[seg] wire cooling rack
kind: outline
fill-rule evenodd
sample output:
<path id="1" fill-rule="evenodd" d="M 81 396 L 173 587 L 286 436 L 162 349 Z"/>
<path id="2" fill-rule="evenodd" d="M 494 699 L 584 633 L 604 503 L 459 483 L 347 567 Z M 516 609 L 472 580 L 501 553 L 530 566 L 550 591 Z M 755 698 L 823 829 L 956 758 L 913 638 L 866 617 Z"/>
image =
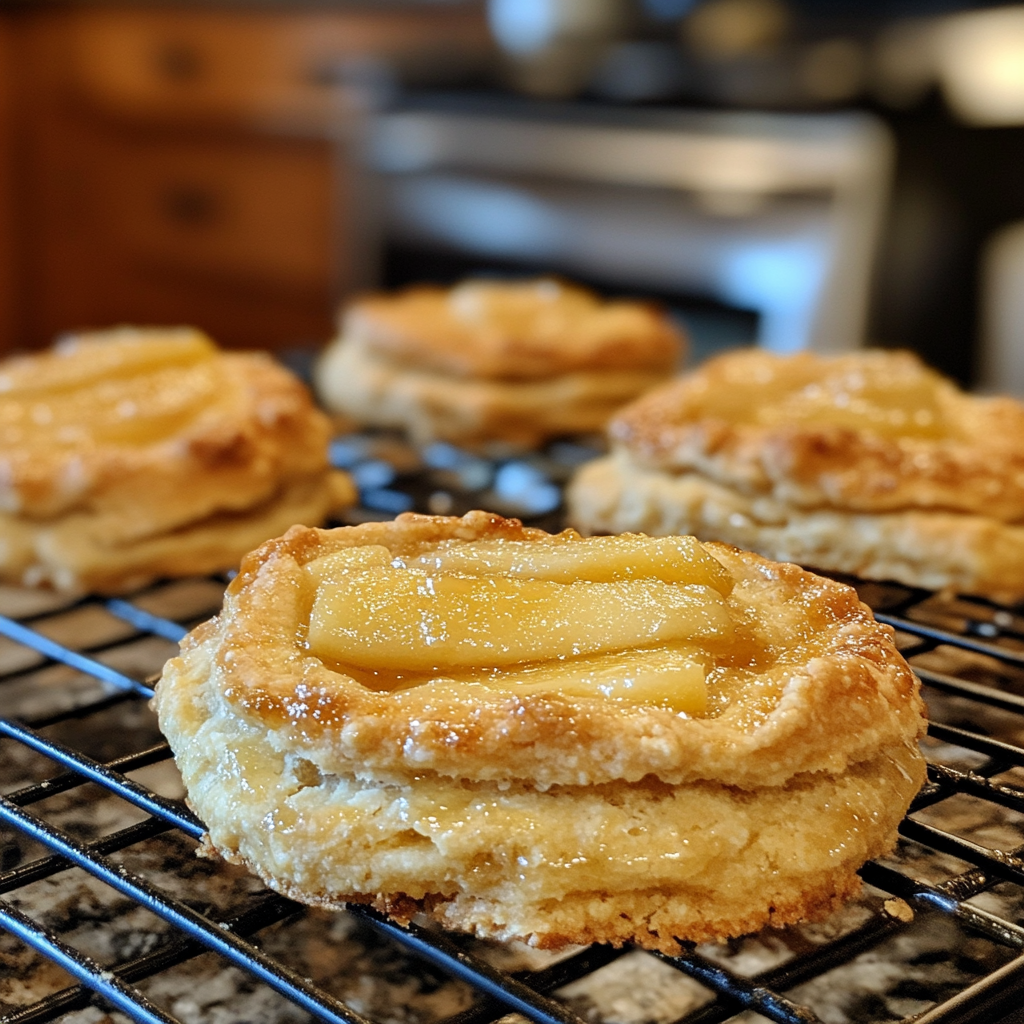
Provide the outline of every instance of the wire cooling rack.
<path id="1" fill-rule="evenodd" d="M 1024 737 L 1024 613 L 979 601 L 947 599 L 897 585 L 856 584 L 881 619 L 893 625 L 926 690 L 931 713 L 928 781 L 901 827 L 901 846 L 891 858 L 864 866 L 865 894 L 826 923 L 688 949 L 679 957 L 594 946 L 553 956 L 444 933 L 431 925 L 399 927 L 364 907 L 334 914 L 298 906 L 238 870 L 193 856 L 204 827 L 182 802 L 181 784 L 147 703 L 154 675 L 186 630 L 219 608 L 223 578 L 165 582 L 124 599 L 67 601 L 50 594 L 0 589 L 0 872 L 0 1019 L 9 1022 L 285 1022 L 311 1020 L 366 1024 L 484 1024 L 513 1012 L 539 1024 L 709 1024 L 727 1020 L 788 1022 L 990 1022 L 1022 1004 L 1024 991 Z M 559 524 L 560 484 L 593 451 L 585 444 L 554 446 L 538 457 L 485 459 L 442 445 L 419 451 L 388 437 L 355 436 L 337 442 L 334 460 L 354 472 L 363 498 L 351 521 L 387 516 L 411 507 L 441 513 L 488 506 L 552 528 Z"/>

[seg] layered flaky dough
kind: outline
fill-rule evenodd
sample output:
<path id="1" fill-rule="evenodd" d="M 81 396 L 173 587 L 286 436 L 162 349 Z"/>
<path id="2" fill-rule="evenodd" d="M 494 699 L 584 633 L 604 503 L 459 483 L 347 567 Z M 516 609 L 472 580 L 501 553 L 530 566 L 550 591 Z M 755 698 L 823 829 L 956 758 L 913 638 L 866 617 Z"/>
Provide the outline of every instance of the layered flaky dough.
<path id="1" fill-rule="evenodd" d="M 679 533 L 720 540 L 780 559 L 877 580 L 899 580 L 930 589 L 950 588 L 965 593 L 979 593 L 1009 603 L 1024 595 L 1024 524 L 1007 524 L 987 516 L 913 509 L 877 514 L 852 512 L 829 508 L 801 509 L 768 497 L 752 497 L 695 473 L 668 473 L 638 467 L 622 451 L 590 463 L 578 472 L 567 492 L 571 520 L 587 533 L 641 531 L 656 535 Z"/>
<path id="2" fill-rule="evenodd" d="M 7 582 L 52 585 L 67 591 L 119 591 L 161 575 L 184 575 L 232 568 L 252 546 L 297 522 L 320 524 L 331 510 L 349 504 L 355 495 L 349 480 L 328 466 L 329 421 L 314 408 L 305 387 L 267 355 L 220 352 L 196 330 L 122 329 L 67 339 L 50 352 L 8 360 L 0 365 L 0 577 Z"/>
<path id="3" fill-rule="evenodd" d="M 379 690 L 364 672 L 314 655 L 307 624 L 320 596 L 310 565 L 352 548 L 380 546 L 401 563 L 479 540 L 551 544 L 546 535 L 487 513 L 455 519 L 405 515 L 396 521 L 327 531 L 296 528 L 252 553 L 229 588 L 222 613 L 190 634 L 158 685 L 156 705 L 194 806 L 209 828 L 208 846 L 297 899 L 327 906 L 367 901 L 403 919 L 422 909 L 451 926 L 547 946 L 593 941 L 630 942 L 671 951 L 680 939 L 703 940 L 821 916 L 857 889 L 856 869 L 891 848 L 897 824 L 924 775 L 916 742 L 923 725 L 915 680 L 895 649 L 892 636 L 844 585 L 717 544 L 707 548 L 733 579 L 722 591 L 730 628 L 700 642 L 707 676 L 707 711 L 688 715 L 662 705 L 574 695 L 569 684 L 534 693 L 441 681 Z M 571 659 L 555 665 L 567 682 L 578 676 Z M 589 544 L 571 532 L 556 539 L 566 545 Z"/>
<path id="4" fill-rule="evenodd" d="M 421 286 L 392 296 L 369 296 L 346 310 L 340 336 L 327 350 L 317 369 L 317 388 L 326 406 L 365 425 L 403 427 L 418 441 L 441 439 L 473 445 L 497 441 L 529 447 L 558 434 L 601 430 L 616 409 L 670 376 L 680 357 L 683 340 L 677 328 L 653 308 L 636 302 L 603 302 L 588 291 L 550 280 L 521 283 L 470 281 L 451 289 Z"/>
<path id="5" fill-rule="evenodd" d="M 907 353 L 872 351 L 837 357 L 777 356 L 757 350 L 729 354 L 624 408 L 610 425 L 613 455 L 582 469 L 567 491 L 569 521 L 585 532 L 641 530 L 657 533 L 679 532 L 743 545 L 768 556 L 877 579 L 892 579 L 929 588 L 951 588 L 1004 601 L 1021 600 L 1024 590 L 1024 406 L 1008 398 L 981 398 L 964 393 Z"/>

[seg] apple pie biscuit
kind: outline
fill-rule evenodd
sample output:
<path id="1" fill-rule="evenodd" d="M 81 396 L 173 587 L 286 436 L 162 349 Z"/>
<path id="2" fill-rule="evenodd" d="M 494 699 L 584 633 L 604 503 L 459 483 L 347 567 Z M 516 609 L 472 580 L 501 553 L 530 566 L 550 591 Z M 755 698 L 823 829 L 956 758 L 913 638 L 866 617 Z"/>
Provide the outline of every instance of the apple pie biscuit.
<path id="1" fill-rule="evenodd" d="M 582 468 L 566 493 L 570 522 L 587 533 L 639 530 L 654 534 L 684 533 L 740 545 L 772 557 L 819 568 L 935 589 L 947 588 L 1011 603 L 1024 597 L 1024 405 L 1006 397 L 986 398 L 966 394 L 907 352 L 870 351 L 827 358 L 806 353 L 784 357 L 753 349 L 727 354 L 624 408 L 609 426 L 613 453 Z"/>
<path id="2" fill-rule="evenodd" d="M 297 527 L 249 555 L 227 592 L 222 613 L 193 631 L 165 669 L 154 701 L 195 809 L 207 825 L 206 852 L 247 866 L 288 897 L 319 906 L 369 903 L 403 921 L 422 910 L 452 928 L 549 947 L 592 942 L 627 943 L 673 952 L 681 940 L 707 940 L 823 916 L 859 889 L 858 867 L 893 848 L 898 823 L 923 779 L 922 707 L 915 679 L 894 646 L 892 630 L 876 622 L 851 588 L 786 564 L 686 537 L 552 535 L 491 514 L 473 511 L 460 519 L 405 514 L 394 521 L 325 531 Z"/>
<path id="3" fill-rule="evenodd" d="M 344 315 L 340 336 L 327 350 L 317 368 L 316 385 L 324 406 L 363 425 L 404 428 L 419 443 L 438 439 L 478 447 L 494 441 L 530 448 L 555 435 L 602 430 L 614 411 L 671 375 L 684 347 L 679 329 L 649 305 L 626 301 L 605 302 L 585 289 L 545 279 L 521 283 L 470 280 L 450 289 L 422 286 L 393 295 L 371 295 L 352 305 Z"/>
<path id="4" fill-rule="evenodd" d="M 265 354 L 219 352 L 203 334 L 191 329 L 121 329 L 67 338 L 50 351 L 0 362 L 0 581 L 32 585 L 46 584 L 65 591 L 118 592 L 160 576 L 179 576 L 233 568 L 257 544 L 297 523 L 321 524 L 330 510 L 352 503 L 355 491 L 347 477 L 330 469 L 327 457 L 330 425 L 299 381 Z"/>

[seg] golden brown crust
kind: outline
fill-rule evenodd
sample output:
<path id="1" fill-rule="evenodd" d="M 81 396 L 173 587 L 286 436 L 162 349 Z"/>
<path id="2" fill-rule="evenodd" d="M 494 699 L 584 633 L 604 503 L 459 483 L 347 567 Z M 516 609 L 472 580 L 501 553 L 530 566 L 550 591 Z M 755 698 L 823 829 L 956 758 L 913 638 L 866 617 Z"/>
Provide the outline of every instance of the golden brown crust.
<path id="1" fill-rule="evenodd" d="M 804 879 L 799 890 L 794 887 L 791 895 L 777 895 L 769 903 L 747 891 L 748 902 L 728 919 L 715 913 L 713 897 L 698 909 L 692 900 L 674 899 L 661 890 L 631 895 L 628 912 L 623 912 L 623 902 L 605 895 L 570 896 L 559 902 L 556 926 L 552 929 L 552 914 L 535 911 L 531 931 L 503 920 L 505 908 L 487 901 L 451 899 L 437 896 L 414 901 L 403 894 L 397 897 L 383 896 L 365 900 L 378 910 L 407 925 L 417 913 L 424 913 L 448 927 L 492 939 L 524 941 L 537 948 L 558 950 L 570 945 L 606 944 L 619 947 L 629 942 L 670 955 L 680 955 L 683 942 L 713 942 L 762 930 L 822 921 L 861 891 L 862 883 L 856 872 L 843 868 L 811 881 Z M 285 894 L 306 903 L 293 889 L 279 888 Z M 594 913 L 594 904 L 606 911 L 602 914 Z M 274 888 L 273 880 L 263 879 Z"/>
<path id="2" fill-rule="evenodd" d="M 269 513 L 274 507 L 308 511 L 316 523 L 352 491 L 328 466 L 329 420 L 315 408 L 301 383 L 263 353 L 216 353 L 208 339 L 190 329 L 141 331 L 127 328 L 68 342 L 53 351 L 0 363 L 0 406 L 9 414 L 0 456 L 0 578 L 13 582 L 45 582 L 72 589 L 93 586 L 114 590 L 151 574 L 144 553 L 180 537 L 182 558 L 176 573 L 169 553 L 159 556 L 160 566 L 177 574 L 231 567 L 256 539 L 251 527 L 261 519 L 276 529 L 281 517 Z M 233 518 L 241 528 L 232 544 L 232 530 L 219 530 L 224 549 L 211 565 L 211 537 L 202 542 L 196 532 Z M 55 417 L 60 425 L 41 437 L 23 427 L 27 417 Z M 97 425 L 87 418 L 108 400 L 116 409 Z M 75 401 L 83 408 L 83 420 L 60 421 Z M 143 351 L 151 344 L 163 354 L 150 366 Z M 104 374 L 90 379 L 90 365 L 107 362 Z M 110 565 L 106 570 L 95 553 L 108 550 Z M 199 544 L 208 554 L 190 558 Z"/>
<path id="3" fill-rule="evenodd" d="M 205 849 L 257 872 L 268 884 L 296 899 L 325 907 L 367 902 L 403 921 L 424 911 L 446 925 L 497 938 L 519 938 L 544 947 L 593 942 L 628 943 L 675 953 L 681 940 L 701 941 L 823 916 L 857 890 L 860 864 L 891 849 L 897 824 L 924 777 L 924 763 L 916 744 L 924 723 L 916 681 L 894 647 L 892 630 L 875 622 L 850 588 L 719 544 L 707 547 L 735 581 L 726 598 L 732 629 L 724 646 L 707 646 L 710 714 L 702 717 L 556 690 L 512 696 L 497 690 L 419 687 L 373 692 L 311 654 L 305 639 L 319 573 L 302 566 L 359 546 L 385 546 L 399 561 L 477 540 L 548 543 L 542 531 L 477 511 L 459 519 L 406 514 L 391 522 L 330 530 L 295 528 L 249 555 L 227 592 L 223 612 L 191 633 L 157 685 L 155 706 L 184 778 L 190 801 L 210 829 Z M 587 543 L 567 532 L 558 544 Z"/>
<path id="4" fill-rule="evenodd" d="M 127 540 L 111 536 L 102 517 L 76 513 L 40 524 L 0 513 L 0 558 L 6 578 L 31 586 L 47 585 L 64 592 L 121 593 L 136 589 L 158 578 L 204 575 L 235 568 L 242 554 L 297 523 L 321 523 L 337 510 L 351 506 L 356 496 L 348 475 L 329 469 L 285 484 L 267 500 L 242 511 L 221 512 L 195 520 L 168 533 Z"/>
<path id="5" fill-rule="evenodd" d="M 862 887 L 855 858 L 863 861 L 890 853 L 893 843 L 884 837 L 857 850 L 845 863 L 776 880 L 772 891 L 766 893 L 762 864 L 731 861 L 728 872 L 740 883 L 726 901 L 706 883 L 685 894 L 670 892 L 666 886 L 620 893 L 606 891 L 570 892 L 558 899 L 532 904 L 487 897 L 430 893 L 416 899 L 404 893 L 315 892 L 266 871 L 261 862 L 239 852 L 218 850 L 206 834 L 197 855 L 209 859 L 220 858 L 249 869 L 273 889 L 298 902 L 330 910 L 349 904 L 369 905 L 405 926 L 422 913 L 447 927 L 491 939 L 524 941 L 536 948 L 557 950 L 572 945 L 607 944 L 618 947 L 630 943 L 676 956 L 681 952 L 683 942 L 714 942 L 764 929 L 821 921 L 859 893 Z M 891 813 L 877 830 L 893 829 L 901 814 Z M 898 809 L 904 793 L 890 793 Z M 912 778 L 915 791 L 923 780 L 921 772 Z"/>
<path id="6" fill-rule="evenodd" d="M 1010 399 L 971 397 L 930 372 L 910 354 L 876 351 L 826 358 L 805 353 L 784 358 L 756 350 L 743 350 L 711 360 L 694 373 L 655 390 L 622 411 L 609 427 L 613 440 L 628 451 L 636 466 L 671 473 L 695 472 L 749 496 L 769 496 L 798 508 L 839 508 L 852 511 L 880 512 L 921 509 L 976 513 L 1007 522 L 1024 521 L 1024 406 Z M 848 400 L 855 391 L 843 391 L 843 379 L 859 373 L 901 387 L 909 394 L 929 388 L 939 426 L 933 431 L 874 431 L 847 424 L 782 419 L 765 423 L 750 415 L 750 410 L 763 409 L 772 393 L 784 386 L 830 388 Z"/>
<path id="7" fill-rule="evenodd" d="M 460 377 L 503 380 L 537 379 L 573 372 L 620 370 L 669 374 L 680 356 L 681 334 L 664 315 L 646 303 L 618 301 L 604 302 L 585 289 L 548 279 L 526 282 L 468 281 L 451 289 L 421 285 L 393 295 L 370 295 L 354 303 L 345 315 L 344 334 L 365 344 L 367 350 L 405 366 Z"/>

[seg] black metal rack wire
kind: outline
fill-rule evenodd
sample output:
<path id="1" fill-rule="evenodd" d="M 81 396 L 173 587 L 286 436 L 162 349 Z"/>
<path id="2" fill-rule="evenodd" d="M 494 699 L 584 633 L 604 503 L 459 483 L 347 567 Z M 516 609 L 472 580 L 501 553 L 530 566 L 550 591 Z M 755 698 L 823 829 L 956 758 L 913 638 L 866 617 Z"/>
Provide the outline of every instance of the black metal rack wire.
<path id="1" fill-rule="evenodd" d="M 20 974 L 18 994 L 0 985 L 0 1019 L 14 1024 L 82 1019 L 74 1014 L 99 1007 L 122 1019 L 150 1022 L 210 1020 L 179 996 L 161 1000 L 160 979 L 211 956 L 231 971 L 240 992 L 271 990 L 280 999 L 269 1018 L 370 1024 L 390 1017 L 364 997 L 351 997 L 361 979 L 295 961 L 294 948 L 335 928 L 323 916 L 232 873 L 226 890 L 210 894 L 203 887 L 226 870 L 190 858 L 204 827 L 165 782 L 146 782 L 153 769 L 174 773 L 147 706 L 153 671 L 190 626 L 215 610 L 222 580 L 159 584 L 123 600 L 32 598 L 0 619 L 0 829 L 0 980 Z M 538 1024 L 573 1024 L 620 1017 L 578 992 L 604 971 L 637 956 L 690 980 L 683 1011 L 649 1018 L 684 1024 L 710 1024 L 735 1018 L 802 1024 L 815 1022 L 913 1020 L 919 1023 L 994 1021 L 1024 999 L 1024 728 L 1024 613 L 976 600 L 946 599 L 897 585 L 858 584 L 863 598 L 893 627 L 930 696 L 929 778 L 901 827 L 901 845 L 894 857 L 865 865 L 866 896 L 837 923 L 717 946 L 689 948 L 679 957 L 594 946 L 526 968 L 490 945 L 415 924 L 404 929 L 366 908 L 350 908 L 344 942 L 355 942 L 363 971 L 392 977 L 399 990 L 408 976 L 421 996 L 458 982 L 450 1005 L 403 1011 L 394 1019 L 435 1024 L 485 1024 L 513 1011 Z M 399 510 L 396 493 L 422 509 L 460 511 L 485 495 L 514 500 L 493 490 L 501 466 L 444 449 L 404 464 L 391 447 L 391 469 L 366 469 L 359 519 Z M 543 489 L 526 510 L 550 527 L 559 519 L 543 483 L 562 481 L 551 453 L 529 470 L 505 473 Z M 383 461 L 372 440 L 348 439 L 337 460 L 355 469 Z M 219 1019 L 249 1020 L 240 995 L 228 995 Z M 121 918 L 126 945 L 98 941 Z M 567 449 L 561 462 L 566 474 L 586 450 Z M 71 878 L 70 896 L 53 896 Z M 886 974 L 884 994 L 874 981 Z"/>

